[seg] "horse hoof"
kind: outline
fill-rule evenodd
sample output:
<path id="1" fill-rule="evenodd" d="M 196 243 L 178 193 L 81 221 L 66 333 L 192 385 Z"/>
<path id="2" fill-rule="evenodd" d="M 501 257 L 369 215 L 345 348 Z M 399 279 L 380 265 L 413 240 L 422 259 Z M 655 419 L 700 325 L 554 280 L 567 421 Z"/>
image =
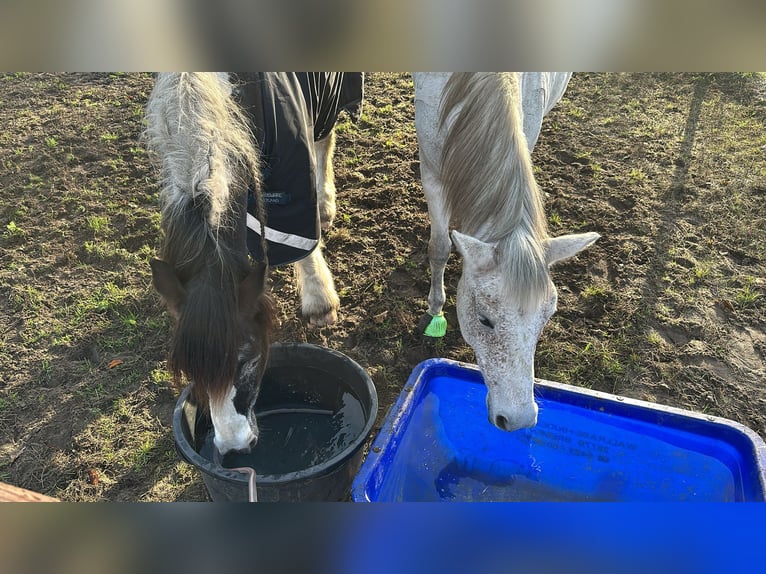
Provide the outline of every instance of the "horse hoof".
<path id="1" fill-rule="evenodd" d="M 447 322 L 443 313 L 433 316 L 426 312 L 421 318 L 418 324 L 418 332 L 425 337 L 435 339 L 442 338 L 445 336 L 447 328 Z"/>
<path id="2" fill-rule="evenodd" d="M 332 309 L 327 312 L 323 314 L 318 314 L 308 317 L 309 325 L 316 327 L 322 327 L 331 325 L 337 322 L 337 311 L 334 309 Z"/>
<path id="3" fill-rule="evenodd" d="M 335 218 L 336 210 L 334 206 L 332 207 L 323 204 L 319 206 L 320 222 L 320 227 L 323 232 L 327 232 L 332 226 Z"/>

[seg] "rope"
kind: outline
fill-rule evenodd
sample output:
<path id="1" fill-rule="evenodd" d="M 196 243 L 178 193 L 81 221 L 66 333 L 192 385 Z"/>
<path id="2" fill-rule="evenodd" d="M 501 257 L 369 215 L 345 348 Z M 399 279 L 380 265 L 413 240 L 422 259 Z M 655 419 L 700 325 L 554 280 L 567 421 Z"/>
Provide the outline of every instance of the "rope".
<path id="1" fill-rule="evenodd" d="M 248 502 L 257 502 L 256 473 L 254 469 L 250 467 L 238 467 L 234 468 L 224 467 L 222 463 L 223 458 L 218 449 L 214 447 L 213 463 L 222 468 L 239 472 L 243 474 L 247 475 L 248 485 Z"/>

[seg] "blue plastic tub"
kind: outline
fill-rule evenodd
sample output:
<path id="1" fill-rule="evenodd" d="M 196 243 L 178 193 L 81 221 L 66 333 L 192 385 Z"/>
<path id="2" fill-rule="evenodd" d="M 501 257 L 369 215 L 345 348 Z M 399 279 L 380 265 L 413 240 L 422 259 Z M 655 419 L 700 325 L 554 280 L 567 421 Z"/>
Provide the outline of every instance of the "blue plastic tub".
<path id="1" fill-rule="evenodd" d="M 486 417 L 486 390 L 478 367 L 443 359 L 431 359 L 418 365 L 388 415 L 352 485 L 352 501 L 730 501 L 765 501 L 766 484 L 766 444 L 755 432 L 734 421 L 538 379 L 535 390 L 540 412 L 536 427 L 508 433 L 494 428 Z"/>

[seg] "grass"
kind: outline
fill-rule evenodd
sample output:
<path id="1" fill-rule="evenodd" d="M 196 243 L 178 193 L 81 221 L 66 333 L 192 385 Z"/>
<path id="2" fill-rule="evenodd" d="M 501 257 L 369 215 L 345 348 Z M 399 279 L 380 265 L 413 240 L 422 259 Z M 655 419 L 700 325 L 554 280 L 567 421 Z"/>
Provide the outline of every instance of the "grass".
<path id="1" fill-rule="evenodd" d="M 16 404 L 19 399 L 18 392 L 14 391 L 6 393 L 5 396 L 0 396 L 0 416 L 5 411 Z"/>
<path id="2" fill-rule="evenodd" d="M 538 344 L 538 376 L 564 383 L 614 393 L 618 392 L 623 378 L 629 370 L 634 369 L 639 359 L 629 348 L 632 342 L 626 337 L 604 340 L 589 336 L 583 345 L 576 345 L 568 343 L 560 344 L 555 348 L 550 348 L 544 340 Z"/>
<path id="3" fill-rule="evenodd" d="M 8 237 L 19 237 L 24 234 L 22 229 L 18 227 L 18 225 L 12 220 L 6 225 L 7 233 Z"/>
<path id="4" fill-rule="evenodd" d="M 582 293 L 582 296 L 587 299 L 604 299 L 608 297 L 608 289 L 600 286 L 590 285 L 586 286 Z"/>
<path id="5" fill-rule="evenodd" d="M 640 183 L 645 181 L 647 177 L 643 169 L 639 168 L 632 168 L 629 173 L 628 177 L 631 181 L 636 183 Z"/>
<path id="6" fill-rule="evenodd" d="M 166 384 L 170 382 L 170 375 L 166 368 L 156 368 L 151 371 L 150 376 L 151 381 L 156 385 Z"/>
<path id="7" fill-rule="evenodd" d="M 647 342 L 651 345 L 655 347 L 662 347 L 664 344 L 664 340 L 656 331 L 652 330 L 646 335 Z"/>
<path id="8" fill-rule="evenodd" d="M 28 190 L 34 190 L 42 188 L 44 182 L 43 178 L 37 175 L 29 173 L 28 177 L 28 181 L 24 188 Z"/>
<path id="9" fill-rule="evenodd" d="M 711 274 L 713 266 L 710 262 L 697 262 L 694 266 L 691 271 L 692 275 L 690 282 L 693 285 L 703 283 Z"/>
<path id="10" fill-rule="evenodd" d="M 43 474 L 57 477 L 50 484 L 36 478 L 28 486 L 54 494 L 58 489 L 67 499 L 96 500 L 125 475 L 153 472 L 159 460 L 169 465 L 168 453 L 173 454 L 172 439 L 147 408 L 163 403 L 156 396 L 168 392 L 167 375 L 163 374 L 164 341 L 170 325 L 154 299 L 147 297 L 150 285 L 148 259 L 155 255 L 159 236 L 157 194 L 145 149 L 133 143 L 126 158 L 100 151 L 105 143 L 120 141 L 127 133 L 140 134 L 145 97 L 115 91 L 111 97 L 102 97 L 98 88 L 79 89 L 70 75 L 68 81 L 47 82 L 40 106 L 11 99 L 0 105 L 0 116 L 14 115 L 13 127 L 2 134 L 2 169 L 9 185 L 0 200 L 0 239 L 12 247 L 11 257 L 0 267 L 0 296 L 13 316 L 14 337 L 0 337 L 3 372 L 10 372 L 9 386 L 0 390 L 0 418 L 4 422 L 35 416 L 24 412 L 39 404 L 54 413 L 44 432 L 73 435 L 74 440 L 65 450 L 57 450 L 44 438 L 24 450 L 50 463 Z M 132 416 L 109 412 L 115 398 L 127 398 L 134 409 Z M 101 477 L 100 485 L 87 484 L 88 469 L 97 469 Z M 119 237 L 110 240 L 111 226 L 115 221 L 126 222 Z M 117 356 L 125 362 L 110 370 L 107 364 Z M 140 389 L 143 394 L 134 401 L 130 395 Z M 15 385 L 20 376 L 27 384 Z M 10 482 L 21 482 L 14 474 Z"/>
<path id="11" fill-rule="evenodd" d="M 735 301 L 740 308 L 750 308 L 756 306 L 761 299 L 761 293 L 749 285 L 746 285 L 736 292 Z"/>
<path id="12" fill-rule="evenodd" d="M 572 106 L 566 111 L 567 115 L 579 119 L 583 119 L 586 114 L 584 109 L 580 107 L 576 107 Z"/>
<path id="13" fill-rule="evenodd" d="M 104 216 L 89 216 L 87 219 L 87 226 L 95 235 L 99 235 L 106 231 L 108 227 L 108 218 Z"/>

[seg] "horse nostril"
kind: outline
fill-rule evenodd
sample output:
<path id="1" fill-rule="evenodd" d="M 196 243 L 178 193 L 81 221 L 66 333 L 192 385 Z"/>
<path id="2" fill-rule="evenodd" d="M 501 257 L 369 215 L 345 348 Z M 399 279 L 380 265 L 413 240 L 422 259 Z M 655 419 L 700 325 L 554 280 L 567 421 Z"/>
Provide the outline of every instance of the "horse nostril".
<path id="1" fill-rule="evenodd" d="M 495 425 L 499 428 L 505 430 L 507 430 L 508 426 L 508 420 L 502 415 L 497 415 L 495 421 Z"/>

